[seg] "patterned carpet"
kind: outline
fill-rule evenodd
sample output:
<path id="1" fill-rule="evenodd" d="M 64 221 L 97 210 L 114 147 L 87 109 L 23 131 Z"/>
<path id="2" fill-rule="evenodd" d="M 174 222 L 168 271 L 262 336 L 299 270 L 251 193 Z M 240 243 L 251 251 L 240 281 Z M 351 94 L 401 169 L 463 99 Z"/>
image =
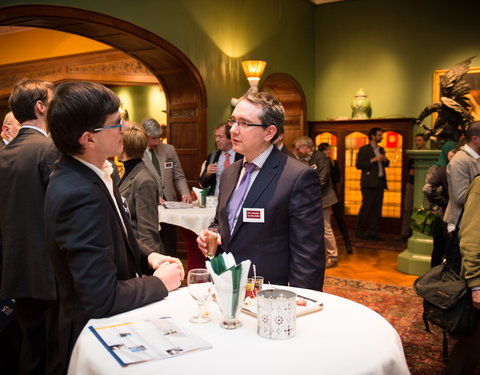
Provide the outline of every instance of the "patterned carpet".
<path id="1" fill-rule="evenodd" d="M 442 335 L 439 329 L 432 327 L 433 335 L 425 331 L 422 316 L 422 299 L 415 294 L 412 288 L 387 285 L 370 282 L 333 277 L 325 277 L 324 292 L 347 298 L 367 306 L 381 315 L 395 328 L 401 337 L 407 362 L 412 375 L 418 375 L 441 374 L 443 367 L 441 358 L 442 350 Z M 453 347 L 453 339 L 449 344 L 449 349 Z"/>

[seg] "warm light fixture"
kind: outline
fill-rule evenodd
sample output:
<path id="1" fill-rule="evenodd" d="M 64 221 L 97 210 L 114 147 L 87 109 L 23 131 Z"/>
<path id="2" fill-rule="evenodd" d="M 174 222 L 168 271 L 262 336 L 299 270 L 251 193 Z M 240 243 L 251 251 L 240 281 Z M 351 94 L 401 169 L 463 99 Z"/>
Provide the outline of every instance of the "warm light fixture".
<path id="1" fill-rule="evenodd" d="M 266 61 L 256 60 L 247 60 L 241 62 L 243 69 L 248 80 L 251 88 L 256 91 L 258 90 L 258 83 L 265 69 L 266 65 Z"/>
<path id="2" fill-rule="evenodd" d="M 267 62 L 260 60 L 246 60 L 241 62 L 244 72 L 246 77 L 249 82 L 250 87 L 250 91 L 257 92 L 258 90 L 258 83 L 265 69 Z M 231 102 L 232 106 L 236 106 L 238 99 L 232 97 Z"/>

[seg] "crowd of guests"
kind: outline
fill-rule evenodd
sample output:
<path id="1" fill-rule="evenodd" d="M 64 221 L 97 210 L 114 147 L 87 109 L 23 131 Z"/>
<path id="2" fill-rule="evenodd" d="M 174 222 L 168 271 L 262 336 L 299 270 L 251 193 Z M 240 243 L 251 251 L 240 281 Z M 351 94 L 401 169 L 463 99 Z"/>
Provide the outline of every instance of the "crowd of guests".
<path id="1" fill-rule="evenodd" d="M 159 223 L 158 204 L 179 199 L 191 204 L 192 197 L 175 148 L 162 141 L 162 128 L 155 119 L 145 119 L 140 125 L 122 117 L 119 98 L 105 86 L 89 82 L 64 82 L 55 87 L 51 83 L 37 80 L 21 80 L 13 88 L 9 102 L 12 111 L 4 118 L 0 156 L 0 194 L 9 199 L 0 207 L 0 299 L 15 301 L 15 322 L 2 331 L 0 342 L 0 358 L 13 373 L 65 373 L 76 340 L 88 320 L 118 314 L 164 298 L 181 284 L 185 274 L 182 263 L 176 256 L 176 227 Z M 212 228 L 218 229 L 219 251 L 233 252 L 237 263 L 249 258 L 267 282 L 323 291 L 325 268 L 338 266 L 338 249 L 331 223 L 332 214 L 342 235 L 348 252 L 352 251 L 337 189 L 342 177 L 337 164 L 330 156 L 330 145 L 324 142 L 316 148 L 312 138 L 304 136 L 295 138 L 291 151 L 283 143 L 285 111 L 278 99 L 269 93 L 249 91 L 239 99 L 228 121 L 217 126 L 214 131 L 216 150 L 207 156 L 198 183 L 219 198 L 213 223 L 196 238 L 199 249 L 206 258 L 205 234 Z M 462 274 L 472 288 L 475 307 L 480 308 L 480 278 L 478 260 L 478 242 L 471 238 L 476 226 L 474 218 L 479 187 L 480 123 L 474 123 L 468 130 L 464 146 L 445 144 L 439 161 L 429 172 L 424 190 L 429 199 L 444 216 L 446 224 L 441 238 L 436 238 L 432 266 L 443 257 L 445 240 L 458 226 L 457 221 L 465 205 L 464 221 L 460 229 L 460 246 L 463 250 Z M 383 129 L 374 128 L 369 131 L 369 143 L 359 149 L 356 164 L 361 171 L 362 204 L 358 217 L 357 238 L 379 241 L 378 229 L 389 161 L 381 145 Z M 455 367 L 476 364 L 478 354 L 468 339 L 459 341 L 451 357 Z M 123 163 L 120 172 L 112 160 L 113 156 Z M 479 328 L 472 339 L 478 344 Z"/>

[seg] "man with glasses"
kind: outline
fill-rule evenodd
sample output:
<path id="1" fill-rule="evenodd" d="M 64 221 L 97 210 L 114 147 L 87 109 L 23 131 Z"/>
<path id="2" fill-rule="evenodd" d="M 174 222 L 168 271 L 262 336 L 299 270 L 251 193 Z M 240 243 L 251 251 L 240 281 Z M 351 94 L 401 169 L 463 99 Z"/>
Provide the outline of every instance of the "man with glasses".
<path id="1" fill-rule="evenodd" d="M 111 178 L 112 166 L 106 158 L 122 153 L 122 123 L 119 110 L 120 100 L 112 91 L 99 84 L 87 82 L 66 82 L 58 86 L 48 112 L 49 127 L 53 141 L 62 154 L 51 177 L 45 199 L 46 238 L 59 288 L 61 306 L 59 320 L 60 353 L 64 372 L 66 372 L 69 358 L 77 337 L 89 319 L 105 317 L 127 311 L 164 298 L 172 290 L 178 287 L 183 277 L 183 268 L 179 260 L 153 252 L 138 243 L 131 228 L 118 191 Z M 153 270 L 153 276 L 142 276 Z"/>
<path id="2" fill-rule="evenodd" d="M 220 251 L 233 253 L 237 263 L 249 258 L 256 267 L 257 275 L 263 276 L 266 282 L 322 290 L 325 266 L 324 230 L 322 208 L 322 197 L 317 172 L 279 151 L 272 143 L 283 130 L 284 124 L 284 110 L 277 98 L 270 94 L 262 92 L 257 93 L 249 92 L 238 101 L 229 122 L 234 151 L 244 155 L 244 159 L 236 162 L 223 172 L 216 215 L 210 227 L 218 228 L 220 235 Z M 196 238 L 200 249 L 206 257 L 205 230 Z"/>

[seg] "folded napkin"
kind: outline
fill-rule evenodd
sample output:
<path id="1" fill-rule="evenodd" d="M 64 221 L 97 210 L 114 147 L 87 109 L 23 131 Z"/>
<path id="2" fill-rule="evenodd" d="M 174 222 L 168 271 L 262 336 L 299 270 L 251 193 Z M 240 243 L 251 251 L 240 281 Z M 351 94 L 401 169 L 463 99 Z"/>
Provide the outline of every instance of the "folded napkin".
<path id="1" fill-rule="evenodd" d="M 206 197 L 209 193 L 211 189 L 210 185 L 209 187 L 203 189 L 195 188 L 197 187 L 192 187 L 193 190 L 196 196 L 198 201 L 201 202 L 201 203 L 204 207 L 206 203 Z"/>
<path id="2" fill-rule="evenodd" d="M 220 303 L 223 312 L 226 317 L 236 317 L 243 303 L 245 295 L 245 287 L 251 263 L 251 260 L 243 260 L 240 264 L 236 264 L 233 254 L 229 253 L 222 253 L 205 263 L 214 282 L 217 298 Z"/>

